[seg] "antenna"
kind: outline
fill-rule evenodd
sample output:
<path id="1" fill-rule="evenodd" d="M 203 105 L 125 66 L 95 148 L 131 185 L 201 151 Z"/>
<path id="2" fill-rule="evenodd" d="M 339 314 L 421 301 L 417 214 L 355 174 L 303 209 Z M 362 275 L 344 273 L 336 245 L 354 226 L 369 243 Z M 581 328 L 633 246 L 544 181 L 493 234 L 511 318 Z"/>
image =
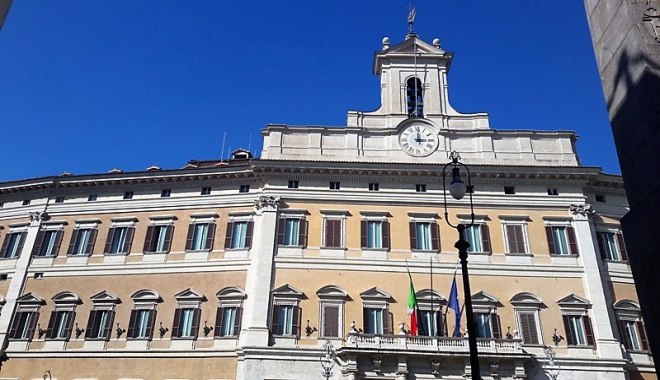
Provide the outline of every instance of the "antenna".
<path id="1" fill-rule="evenodd" d="M 226 136 L 226 134 L 227 136 L 226 131 L 223 136 L 222 143 L 221 162 L 224 158 L 224 148 Z"/>
<path id="2" fill-rule="evenodd" d="M 252 133 L 250 133 L 249 138 L 248 151 L 251 152 L 251 143 Z"/>

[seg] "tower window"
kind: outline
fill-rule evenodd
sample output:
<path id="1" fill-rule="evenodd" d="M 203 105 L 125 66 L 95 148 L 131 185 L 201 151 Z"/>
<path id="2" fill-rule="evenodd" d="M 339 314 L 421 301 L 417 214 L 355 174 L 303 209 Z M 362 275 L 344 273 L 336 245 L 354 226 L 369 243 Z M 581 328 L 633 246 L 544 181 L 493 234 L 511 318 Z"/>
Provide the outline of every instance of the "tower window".
<path id="1" fill-rule="evenodd" d="M 409 117 L 423 117 L 423 91 L 422 84 L 419 78 L 414 77 L 407 80 L 406 89 L 407 113 Z"/>

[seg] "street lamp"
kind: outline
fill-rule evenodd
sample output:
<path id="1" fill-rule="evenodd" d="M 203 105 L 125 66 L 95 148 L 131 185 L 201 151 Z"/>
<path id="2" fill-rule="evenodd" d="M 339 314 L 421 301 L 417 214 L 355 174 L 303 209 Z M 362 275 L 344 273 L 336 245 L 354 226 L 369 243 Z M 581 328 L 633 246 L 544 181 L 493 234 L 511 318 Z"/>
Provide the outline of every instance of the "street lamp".
<path id="1" fill-rule="evenodd" d="M 474 212 L 473 207 L 471 178 L 469 170 L 467 166 L 459 162 L 461 157 L 456 151 L 452 151 L 448 157 L 451 161 L 444 166 L 442 171 L 443 183 L 444 209 L 444 214 L 447 224 L 458 231 L 458 241 L 453 246 L 459 250 L 459 256 L 461 264 L 465 298 L 466 318 L 466 326 L 468 333 L 468 338 L 472 379 L 477 380 L 481 380 L 476 338 L 476 329 L 470 290 L 467 260 L 468 254 L 467 250 L 470 246 L 466 239 L 465 229 L 474 225 Z M 451 165 L 451 173 L 452 180 L 449 186 L 449 192 L 452 197 L 457 200 L 461 200 L 467 192 L 469 195 L 471 219 L 470 224 L 458 223 L 455 225 L 450 222 L 448 217 L 446 180 L 445 180 L 447 169 Z M 461 178 L 460 169 L 461 165 L 467 173 L 467 187 Z"/>
<path id="2" fill-rule="evenodd" d="M 330 379 L 332 375 L 331 371 L 335 364 L 336 355 L 333 344 L 330 340 L 326 340 L 323 346 L 323 350 L 320 356 L 320 360 L 323 371 L 322 375 L 326 380 Z"/>

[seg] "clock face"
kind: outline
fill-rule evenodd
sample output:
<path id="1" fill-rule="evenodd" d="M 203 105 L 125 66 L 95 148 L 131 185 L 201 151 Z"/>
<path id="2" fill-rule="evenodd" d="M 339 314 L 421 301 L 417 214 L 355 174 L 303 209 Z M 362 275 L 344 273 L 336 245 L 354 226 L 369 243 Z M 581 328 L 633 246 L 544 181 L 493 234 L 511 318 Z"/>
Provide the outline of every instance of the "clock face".
<path id="1" fill-rule="evenodd" d="M 427 156 L 434 152 L 438 145 L 438 138 L 431 128 L 424 125 L 416 124 L 412 124 L 402 131 L 399 136 L 399 143 L 406 153 L 415 157 L 422 157 Z"/>

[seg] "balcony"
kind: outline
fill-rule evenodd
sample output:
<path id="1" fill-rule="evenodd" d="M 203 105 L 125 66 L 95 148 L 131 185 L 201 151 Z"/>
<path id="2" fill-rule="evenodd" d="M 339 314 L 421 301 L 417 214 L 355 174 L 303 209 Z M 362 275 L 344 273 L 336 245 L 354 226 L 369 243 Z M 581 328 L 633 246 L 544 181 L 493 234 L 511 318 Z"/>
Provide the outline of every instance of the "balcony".
<path id="1" fill-rule="evenodd" d="M 422 351 L 427 352 L 432 351 L 440 353 L 444 352 L 451 353 L 469 353 L 468 338 L 462 338 L 397 335 L 376 335 L 349 333 L 346 343 L 346 348 L 390 350 Z M 480 354 L 523 354 L 520 339 L 499 339 L 477 338 L 477 346 Z"/>

